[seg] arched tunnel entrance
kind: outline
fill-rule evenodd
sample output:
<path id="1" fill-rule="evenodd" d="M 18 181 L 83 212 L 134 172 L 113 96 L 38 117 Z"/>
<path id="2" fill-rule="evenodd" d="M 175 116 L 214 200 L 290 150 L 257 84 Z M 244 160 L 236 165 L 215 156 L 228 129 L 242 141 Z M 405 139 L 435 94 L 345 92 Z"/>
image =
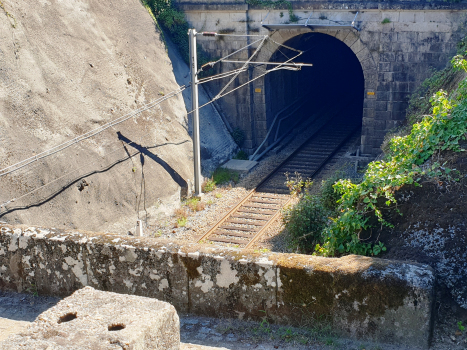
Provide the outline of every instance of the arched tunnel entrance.
<path id="1" fill-rule="evenodd" d="M 354 126 L 361 125 L 362 119 L 364 95 L 364 76 L 360 62 L 352 50 L 341 41 L 329 35 L 315 32 L 298 35 L 285 42 L 285 46 L 303 51 L 305 52 L 293 61 L 303 63 L 312 63 L 314 67 L 304 67 L 299 71 L 282 70 L 266 75 L 265 82 L 266 114 L 268 131 L 272 126 L 271 132 L 268 137 L 268 144 L 271 144 L 294 127 L 306 126 L 310 121 L 325 118 L 333 118 L 338 115 L 354 119 Z M 283 62 L 297 54 L 292 50 L 280 46 L 271 57 L 270 62 Z M 289 113 L 290 117 L 285 118 Z"/>

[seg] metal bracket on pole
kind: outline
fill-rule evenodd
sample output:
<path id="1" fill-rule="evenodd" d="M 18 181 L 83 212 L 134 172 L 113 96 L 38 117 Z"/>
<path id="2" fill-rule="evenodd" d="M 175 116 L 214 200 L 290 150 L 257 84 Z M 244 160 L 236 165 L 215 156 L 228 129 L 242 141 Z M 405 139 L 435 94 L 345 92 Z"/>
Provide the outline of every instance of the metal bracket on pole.
<path id="1" fill-rule="evenodd" d="M 305 27 L 306 26 L 308 25 L 308 21 L 309 21 L 313 13 L 313 11 L 311 11 L 311 12 L 305 23 Z"/>
<path id="2" fill-rule="evenodd" d="M 351 24 L 351 26 L 358 30 L 355 26 L 355 21 L 359 13 L 359 12 L 358 10 Z"/>
<path id="3" fill-rule="evenodd" d="M 189 37 L 190 61 L 191 88 L 192 96 L 193 126 L 193 147 L 194 169 L 194 195 L 199 197 L 202 193 L 201 186 L 201 174 L 200 139 L 199 121 L 198 94 L 197 64 L 196 39 L 196 29 L 189 29 L 188 33 Z"/>

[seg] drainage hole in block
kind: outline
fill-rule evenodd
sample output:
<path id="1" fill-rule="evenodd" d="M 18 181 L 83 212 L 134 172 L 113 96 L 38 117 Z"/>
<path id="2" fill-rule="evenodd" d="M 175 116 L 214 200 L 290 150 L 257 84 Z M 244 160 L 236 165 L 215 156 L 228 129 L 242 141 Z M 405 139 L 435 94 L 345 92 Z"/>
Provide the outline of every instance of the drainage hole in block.
<path id="1" fill-rule="evenodd" d="M 67 322 L 71 321 L 77 318 L 77 314 L 76 312 L 74 313 L 68 313 L 63 316 L 60 317 L 58 321 L 59 324 L 66 322 Z"/>
<path id="2" fill-rule="evenodd" d="M 118 323 L 120 324 L 113 324 L 109 326 L 108 327 L 108 331 L 118 331 L 124 329 L 126 326 L 124 324 Z"/>

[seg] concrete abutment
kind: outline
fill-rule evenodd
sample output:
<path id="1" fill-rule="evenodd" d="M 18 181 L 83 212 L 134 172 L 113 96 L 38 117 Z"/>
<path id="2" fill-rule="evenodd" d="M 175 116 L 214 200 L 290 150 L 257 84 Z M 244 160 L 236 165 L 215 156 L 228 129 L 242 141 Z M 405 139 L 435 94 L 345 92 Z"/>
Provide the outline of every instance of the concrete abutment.
<path id="1" fill-rule="evenodd" d="M 352 29 L 309 29 L 282 29 L 272 34 L 260 24 L 269 10 L 227 0 L 213 4 L 193 1 L 178 1 L 179 8 L 183 10 L 190 25 L 200 31 L 209 31 L 255 35 L 259 34 L 270 35 L 277 43 L 282 44 L 295 37 L 310 33 L 320 33 L 334 37 L 348 46 L 360 63 L 364 76 L 361 147 L 361 152 L 367 154 L 377 154 L 386 132 L 398 126 L 405 118 L 405 113 L 411 93 L 431 74 L 431 69 L 443 69 L 457 49 L 455 44 L 466 35 L 467 5 L 442 2 L 412 2 L 370 3 L 308 1 L 308 2 L 291 1 L 295 14 L 301 19 L 298 23 L 303 23 L 310 16 L 309 24 L 330 24 L 341 23 L 350 24 L 358 10 L 356 24 L 360 31 Z M 267 122 L 268 107 L 267 90 L 284 88 L 280 86 L 273 86 L 263 77 L 219 101 L 230 124 L 243 130 L 247 136 L 243 148 L 252 151 L 262 142 L 269 126 Z M 215 58 L 220 58 L 254 41 L 255 37 L 226 37 L 222 38 L 200 37 L 199 42 L 205 51 Z M 265 23 L 287 23 L 289 19 L 287 9 L 277 9 L 270 12 Z M 257 61 L 267 61 L 275 54 L 278 45 L 267 44 L 260 52 Z M 221 81 L 209 84 L 212 91 L 217 91 L 223 86 Z M 247 82 L 247 74 L 239 79 L 237 85 Z M 222 71 L 231 70 L 233 65 L 223 64 Z M 283 94 L 293 101 L 292 93 L 284 90 Z"/>

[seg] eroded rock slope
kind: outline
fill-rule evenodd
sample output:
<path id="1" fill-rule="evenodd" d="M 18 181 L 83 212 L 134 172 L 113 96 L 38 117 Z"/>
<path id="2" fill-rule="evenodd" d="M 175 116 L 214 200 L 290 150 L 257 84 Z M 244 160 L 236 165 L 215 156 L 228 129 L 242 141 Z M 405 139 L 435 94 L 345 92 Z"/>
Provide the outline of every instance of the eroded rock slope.
<path id="1" fill-rule="evenodd" d="M 137 110 L 179 88 L 175 80 L 171 63 L 161 36 L 148 12 L 137 0 L 111 0 L 103 2 L 96 0 L 40 0 L 36 1 L 16 0 L 5 0 L 0 11 L 0 169 L 7 167 Z M 182 187 L 192 178 L 192 145 L 187 126 L 186 111 L 182 96 L 178 94 L 159 105 L 55 154 L 35 162 L 9 175 L 0 177 L 0 204 L 8 203 L 0 209 L 0 221 L 92 230 L 109 230 L 124 233 L 134 227 L 137 216 L 146 221 L 157 220 L 172 205 L 176 204 Z"/>

